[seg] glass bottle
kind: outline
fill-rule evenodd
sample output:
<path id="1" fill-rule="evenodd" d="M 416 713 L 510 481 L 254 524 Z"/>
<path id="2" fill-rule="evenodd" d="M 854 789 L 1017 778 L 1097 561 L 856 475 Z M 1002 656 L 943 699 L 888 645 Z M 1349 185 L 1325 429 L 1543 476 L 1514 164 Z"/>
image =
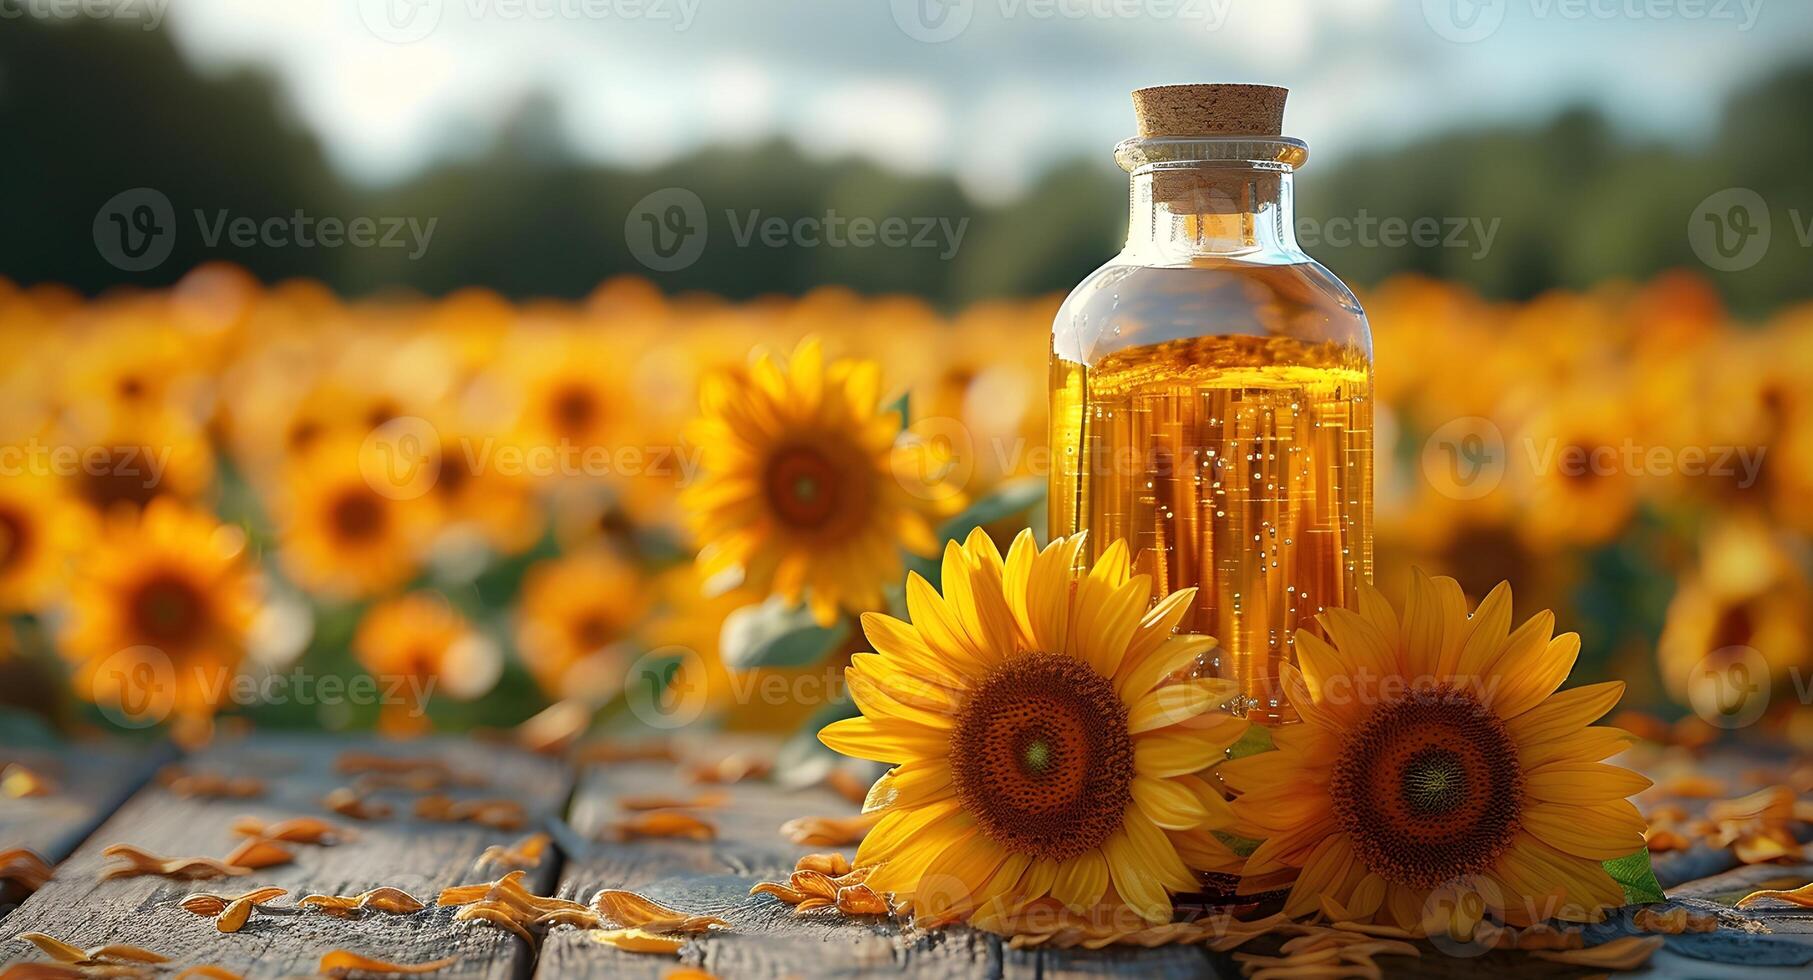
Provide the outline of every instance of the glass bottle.
<path id="1" fill-rule="evenodd" d="M 1051 428 L 1050 531 L 1060 536 L 1087 529 L 1094 556 L 1118 538 L 1128 541 L 1136 574 L 1151 574 L 1157 596 L 1189 586 L 1200 590 L 1180 629 L 1218 638 L 1201 673 L 1235 679 L 1243 693 L 1230 708 L 1262 722 L 1288 720 L 1276 683 L 1281 663 L 1291 660 L 1295 633 L 1327 606 L 1354 605 L 1356 586 L 1372 578 L 1372 462 L 1371 339 L 1365 315 L 1351 291 L 1295 243 L 1292 176 L 1308 157 L 1306 143 L 1280 136 L 1284 91 L 1264 85 L 1144 88 L 1134 95 L 1141 135 L 1117 146 L 1116 159 L 1131 176 L 1129 233 L 1124 250 L 1073 289 L 1054 320 L 1050 368 Z"/>

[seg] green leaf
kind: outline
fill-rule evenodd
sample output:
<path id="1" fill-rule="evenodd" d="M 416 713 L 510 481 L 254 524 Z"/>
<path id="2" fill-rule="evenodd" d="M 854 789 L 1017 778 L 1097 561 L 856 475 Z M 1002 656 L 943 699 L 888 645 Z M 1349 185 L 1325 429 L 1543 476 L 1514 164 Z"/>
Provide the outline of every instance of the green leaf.
<path id="1" fill-rule="evenodd" d="M 790 606 L 777 596 L 760 603 L 735 610 L 725 618 L 719 650 L 726 668 L 735 671 L 763 667 L 793 667 L 810 666 L 821 661 L 849 636 L 849 622 L 841 619 L 829 627 L 819 625 L 804 606 Z"/>
<path id="2" fill-rule="evenodd" d="M 1263 841 L 1244 837 L 1220 830 L 1211 831 L 1212 835 L 1226 846 L 1236 855 L 1242 857 L 1249 857 Z"/>
<path id="3" fill-rule="evenodd" d="M 1269 727 L 1253 723 L 1240 738 L 1228 748 L 1228 759 L 1236 759 L 1262 752 L 1275 750 L 1275 745 Z"/>
<path id="4" fill-rule="evenodd" d="M 1646 847 L 1623 857 L 1603 862 L 1603 869 L 1623 887 L 1626 904 L 1645 904 L 1664 901 L 1666 897 L 1653 871 L 1649 852 Z"/>
<path id="5" fill-rule="evenodd" d="M 1010 479 L 997 486 L 993 491 L 972 503 L 970 507 L 949 520 L 940 530 L 940 536 L 945 539 L 964 539 L 972 528 L 996 522 L 1021 513 L 1031 511 L 1044 501 L 1048 489 L 1045 478 L 1033 476 Z"/>

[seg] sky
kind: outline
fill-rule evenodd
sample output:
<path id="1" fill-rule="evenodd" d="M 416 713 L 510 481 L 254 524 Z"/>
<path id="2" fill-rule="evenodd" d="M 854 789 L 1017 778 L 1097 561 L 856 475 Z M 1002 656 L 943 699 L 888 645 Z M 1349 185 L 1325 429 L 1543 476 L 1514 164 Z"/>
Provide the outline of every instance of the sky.
<path id="1" fill-rule="evenodd" d="M 1813 58 L 1813 4 L 1795 0 L 800 0 L 114 0 L 124 7 L 167 4 L 161 25 L 191 61 L 211 72 L 256 65 L 276 75 L 295 114 L 318 134 L 334 164 L 357 181 L 382 183 L 403 179 L 438 160 L 482 149 L 531 99 L 552 99 L 564 135 L 581 156 L 612 164 L 651 167 L 706 145 L 789 138 L 814 157 L 860 154 L 907 173 L 949 172 L 982 200 L 1011 199 L 1055 162 L 1084 155 L 1107 161 L 1115 142 L 1133 132 L 1129 91 L 1140 85 L 1197 81 L 1260 81 L 1291 87 L 1285 132 L 1310 141 L 1313 160 L 1399 143 L 1427 130 L 1539 119 L 1575 102 L 1596 105 L 1633 133 L 1686 142 L 1706 137 L 1722 101 L 1735 89 L 1786 63 Z"/>

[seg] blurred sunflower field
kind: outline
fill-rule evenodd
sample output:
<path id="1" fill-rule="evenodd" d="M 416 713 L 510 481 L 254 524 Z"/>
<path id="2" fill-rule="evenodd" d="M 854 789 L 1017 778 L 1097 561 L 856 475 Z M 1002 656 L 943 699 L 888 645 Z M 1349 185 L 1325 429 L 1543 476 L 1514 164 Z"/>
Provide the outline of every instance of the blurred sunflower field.
<path id="1" fill-rule="evenodd" d="M 1044 531 L 1047 331 L 1061 297 L 981 303 L 950 314 L 910 296 L 863 296 L 836 287 L 739 303 L 613 278 L 580 302 L 509 302 L 485 290 L 347 301 L 308 281 L 263 285 L 235 267 L 208 265 L 163 292 L 116 292 L 89 301 L 61 288 L 0 285 L 0 608 L 0 697 L 9 729 L 146 729 L 199 739 L 220 724 L 412 732 L 516 725 L 552 704 L 580 706 L 603 726 L 788 731 L 846 712 L 841 669 L 863 646 L 855 614 L 907 606 L 906 567 L 937 581 L 942 543 L 980 526 L 1004 547 L 1020 527 Z M 1584 637 L 1580 679 L 1624 678 L 1650 729 L 1734 727 L 1703 677 L 1730 678 L 1732 665 L 1779 694 L 1760 721 L 1813 745 L 1813 713 L 1795 711 L 1813 669 L 1808 543 L 1813 517 L 1813 304 L 1740 323 L 1700 277 L 1674 274 L 1502 304 L 1438 280 L 1396 277 L 1363 295 L 1377 341 L 1377 574 L 1387 594 L 1403 594 L 1412 566 L 1456 577 L 1474 596 L 1504 578 L 1531 609 L 1551 607 Z"/>

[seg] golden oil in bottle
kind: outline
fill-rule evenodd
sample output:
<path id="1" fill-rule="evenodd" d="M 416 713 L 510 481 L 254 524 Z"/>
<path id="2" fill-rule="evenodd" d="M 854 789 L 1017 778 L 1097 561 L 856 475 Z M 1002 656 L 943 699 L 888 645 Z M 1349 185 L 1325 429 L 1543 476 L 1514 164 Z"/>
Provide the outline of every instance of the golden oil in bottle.
<path id="1" fill-rule="evenodd" d="M 1122 538 L 1158 595 L 1195 586 L 1197 599 L 1180 629 L 1216 636 L 1219 648 L 1201 670 L 1238 681 L 1244 696 L 1232 708 L 1264 721 L 1289 717 L 1275 684 L 1281 664 L 1292 659 L 1294 635 L 1327 606 L 1353 606 L 1356 586 L 1371 580 L 1372 441 L 1371 346 L 1364 314 L 1348 289 L 1296 247 L 1292 228 L 1290 175 L 1307 155 L 1302 143 L 1277 136 L 1284 92 L 1259 86 L 1178 86 L 1136 93 L 1142 136 L 1122 144 L 1117 155 L 1133 175 L 1132 218 L 1127 249 L 1073 291 L 1054 323 L 1051 369 L 1051 533 L 1089 532 L 1093 554 Z"/>

